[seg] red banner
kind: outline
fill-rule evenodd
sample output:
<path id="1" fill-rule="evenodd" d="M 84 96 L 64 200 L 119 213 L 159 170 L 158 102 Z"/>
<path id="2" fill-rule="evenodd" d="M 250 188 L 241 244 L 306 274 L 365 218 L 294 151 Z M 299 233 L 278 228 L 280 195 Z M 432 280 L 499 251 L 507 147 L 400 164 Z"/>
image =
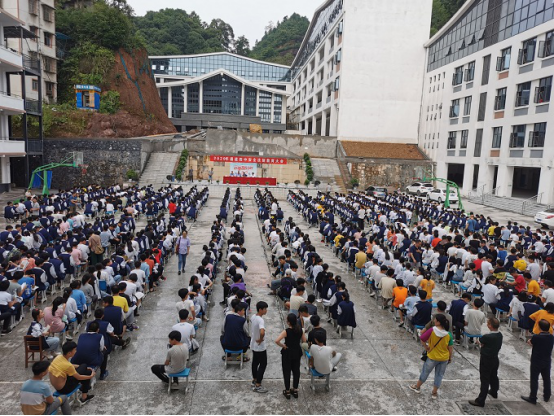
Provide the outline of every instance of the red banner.
<path id="1" fill-rule="evenodd" d="M 270 164 L 287 165 L 287 158 L 274 158 L 247 156 L 232 156 L 214 155 L 210 155 L 210 161 L 215 162 L 222 162 L 245 163 Z"/>
<path id="2" fill-rule="evenodd" d="M 236 184 L 258 186 L 276 186 L 277 182 L 276 178 L 249 177 L 238 177 L 224 176 L 223 181 L 224 184 Z"/>

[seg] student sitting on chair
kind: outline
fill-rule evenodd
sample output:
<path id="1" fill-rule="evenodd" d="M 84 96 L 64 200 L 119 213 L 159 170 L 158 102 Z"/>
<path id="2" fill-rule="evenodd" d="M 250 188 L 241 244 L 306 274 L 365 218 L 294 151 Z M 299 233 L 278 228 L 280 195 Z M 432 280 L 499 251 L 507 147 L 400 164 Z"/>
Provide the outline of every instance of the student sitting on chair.
<path id="1" fill-rule="evenodd" d="M 50 387 L 43 379 L 49 373 L 50 362 L 46 361 L 41 361 L 33 364 L 32 369 L 33 373 L 33 377 L 23 383 L 20 393 L 20 401 L 23 414 L 28 415 L 38 415 L 43 414 L 48 415 L 55 414 L 60 406 L 64 415 L 72 415 L 70 404 L 65 395 L 53 397 Z"/>
<path id="2" fill-rule="evenodd" d="M 181 333 L 178 331 L 171 331 L 169 335 L 169 349 L 167 352 L 165 363 L 161 365 L 153 365 L 151 368 L 152 373 L 158 377 L 163 383 L 170 383 L 167 374 L 174 374 L 181 373 L 186 368 L 186 364 L 189 357 L 189 353 L 187 345 L 181 343 Z M 178 380 L 176 377 L 173 382 L 175 387 L 173 388 L 178 388 Z"/>
<path id="3" fill-rule="evenodd" d="M 333 348 L 325 345 L 323 337 L 319 333 L 314 336 L 314 344 L 312 344 L 309 351 L 311 356 L 310 361 L 310 367 L 315 369 L 319 373 L 323 375 L 329 374 L 337 369 L 336 367 L 342 357 L 342 353 L 337 353 Z"/>

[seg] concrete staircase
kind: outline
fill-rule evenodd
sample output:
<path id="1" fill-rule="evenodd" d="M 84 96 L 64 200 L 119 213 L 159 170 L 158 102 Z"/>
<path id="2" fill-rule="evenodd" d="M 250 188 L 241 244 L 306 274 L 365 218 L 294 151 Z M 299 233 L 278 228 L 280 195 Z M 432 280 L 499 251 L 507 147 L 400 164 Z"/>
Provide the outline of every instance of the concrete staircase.
<path id="1" fill-rule="evenodd" d="M 172 175 L 176 167 L 176 165 L 180 157 L 180 153 L 160 152 L 155 152 L 150 154 L 146 167 L 142 173 L 139 182 L 141 186 L 152 184 L 155 186 L 159 186 L 165 182 L 167 182 L 166 175 Z"/>
<path id="2" fill-rule="evenodd" d="M 337 159 L 337 163 L 339 168 L 340 175 L 335 177 L 336 179 L 337 184 L 345 191 L 350 188 L 350 184 L 351 182 L 352 176 L 349 170 L 346 162 L 342 159 Z"/>
<path id="3" fill-rule="evenodd" d="M 335 159 L 311 158 L 312 166 L 314 173 L 314 179 L 319 180 L 322 184 L 331 183 L 331 184 L 335 181 L 335 177 L 340 174 L 340 170 Z"/>
<path id="4" fill-rule="evenodd" d="M 549 205 L 540 204 L 535 201 L 537 200 L 529 199 L 522 199 L 507 197 L 502 197 L 489 194 L 484 194 L 486 195 L 474 196 L 468 198 L 471 202 L 499 209 L 505 211 L 513 212 L 524 215 L 533 217 L 538 212 L 548 209 Z"/>

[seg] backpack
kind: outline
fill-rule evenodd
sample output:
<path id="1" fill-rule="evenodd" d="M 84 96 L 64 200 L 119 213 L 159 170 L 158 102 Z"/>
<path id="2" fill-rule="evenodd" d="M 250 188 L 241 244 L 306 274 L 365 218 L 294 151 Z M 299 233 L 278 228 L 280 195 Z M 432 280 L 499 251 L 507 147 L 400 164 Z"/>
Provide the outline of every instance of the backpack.
<path id="1" fill-rule="evenodd" d="M 292 283 L 291 279 L 286 278 L 281 281 L 281 285 L 279 293 L 281 298 L 290 298 L 293 287 L 293 283 Z"/>

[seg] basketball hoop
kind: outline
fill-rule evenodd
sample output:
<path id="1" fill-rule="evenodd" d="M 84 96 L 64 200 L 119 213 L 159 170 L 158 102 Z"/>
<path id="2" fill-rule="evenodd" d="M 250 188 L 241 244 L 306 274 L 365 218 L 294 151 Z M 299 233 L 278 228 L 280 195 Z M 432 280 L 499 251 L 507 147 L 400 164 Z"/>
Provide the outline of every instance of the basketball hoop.
<path id="1" fill-rule="evenodd" d="M 84 159 L 83 154 L 83 152 L 72 152 L 72 158 L 73 166 L 76 167 L 81 167 L 83 164 Z"/>

